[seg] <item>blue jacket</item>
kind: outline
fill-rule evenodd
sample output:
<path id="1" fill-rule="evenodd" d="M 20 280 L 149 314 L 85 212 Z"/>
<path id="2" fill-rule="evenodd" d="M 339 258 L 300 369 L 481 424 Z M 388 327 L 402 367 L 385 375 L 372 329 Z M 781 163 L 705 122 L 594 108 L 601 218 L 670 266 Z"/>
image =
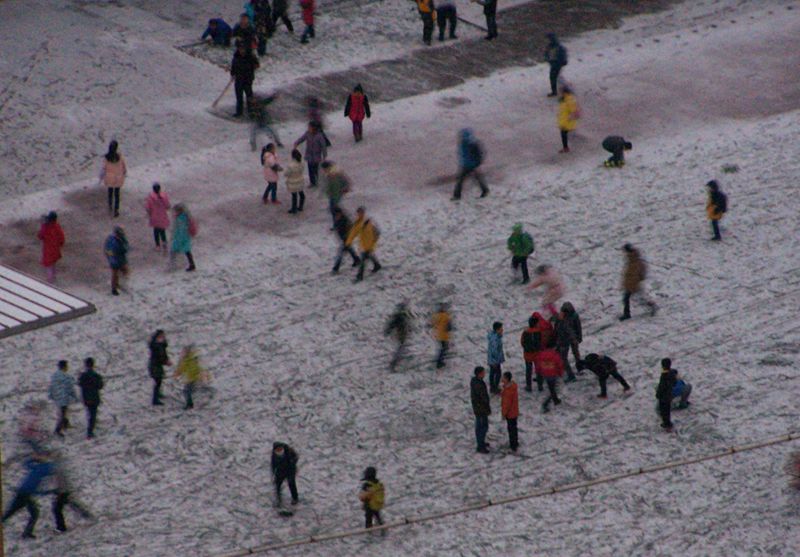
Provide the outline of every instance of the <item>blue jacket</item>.
<path id="1" fill-rule="evenodd" d="M 466 170 L 473 170 L 481 165 L 480 154 L 480 146 L 469 129 L 465 129 L 461 131 L 461 138 L 459 146 L 459 159 L 461 167 Z"/>
<path id="2" fill-rule="evenodd" d="M 255 27 L 255 17 L 256 19 L 255 7 L 252 2 L 246 2 L 243 6 L 243 8 L 249 17 L 251 25 Z"/>
<path id="3" fill-rule="evenodd" d="M 119 269 L 126 265 L 127 263 L 128 241 L 113 234 L 107 238 L 104 248 L 106 256 L 109 264 L 112 269 Z"/>
<path id="4" fill-rule="evenodd" d="M 192 239 L 189 230 L 189 216 L 185 212 L 178 215 L 174 220 L 172 239 L 172 253 L 187 253 L 192 251 Z"/>
<path id="5" fill-rule="evenodd" d="M 54 469 L 53 464 L 48 462 L 42 462 L 30 459 L 25 462 L 26 467 L 30 471 L 17 488 L 18 493 L 27 495 L 36 494 L 42 482 L 53 473 Z"/>
<path id="6" fill-rule="evenodd" d="M 499 365 L 505 362 L 502 340 L 502 336 L 493 331 L 492 331 L 487 334 L 488 348 L 488 365 Z"/>
<path id="7" fill-rule="evenodd" d="M 215 45 L 222 46 L 226 46 L 230 44 L 232 29 L 223 19 L 219 18 L 212 19 L 216 24 L 216 29 L 212 30 L 210 26 L 207 27 L 201 38 L 211 37 Z"/>
<path id="8" fill-rule="evenodd" d="M 682 379 L 678 379 L 675 383 L 672 390 L 672 398 L 679 397 L 683 394 L 686 387 L 686 383 Z"/>
<path id="9" fill-rule="evenodd" d="M 66 406 L 78 401 L 75 389 L 75 381 L 73 377 L 62 371 L 58 370 L 52 376 L 48 392 L 48 396 L 57 406 L 62 407 Z"/>

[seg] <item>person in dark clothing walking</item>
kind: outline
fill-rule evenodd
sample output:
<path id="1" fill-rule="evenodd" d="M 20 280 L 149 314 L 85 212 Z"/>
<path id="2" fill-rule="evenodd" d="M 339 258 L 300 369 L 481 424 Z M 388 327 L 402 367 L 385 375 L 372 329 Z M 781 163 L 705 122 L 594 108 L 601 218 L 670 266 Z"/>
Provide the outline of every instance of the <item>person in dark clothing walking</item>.
<path id="1" fill-rule="evenodd" d="M 489 377 L 490 391 L 495 394 L 500 394 L 500 385 L 502 370 L 502 365 L 505 361 L 503 342 L 503 323 L 494 321 L 491 333 L 490 331 L 487 336 L 488 348 L 487 362 L 490 369 Z"/>
<path id="2" fill-rule="evenodd" d="M 385 495 L 384 485 L 377 479 L 377 473 L 375 467 L 367 467 L 364 472 L 362 478 L 363 483 L 359 498 L 362 503 L 365 514 L 365 528 L 371 528 L 374 520 L 379 525 L 383 525 L 383 520 L 380 513 L 384 505 Z"/>
<path id="3" fill-rule="evenodd" d="M 296 505 L 299 500 L 298 491 L 296 485 L 296 479 L 298 456 L 296 452 L 287 444 L 280 442 L 274 442 L 271 460 L 271 466 L 276 493 L 276 503 L 279 508 L 282 504 L 282 485 L 284 481 L 287 481 L 291 495 L 291 499 L 292 505 Z"/>
<path id="4" fill-rule="evenodd" d="M 528 257 L 535 251 L 534 242 L 530 234 L 524 231 L 521 222 L 514 225 L 511 234 L 507 241 L 507 246 L 512 255 L 512 268 L 515 270 L 521 267 L 522 275 L 522 284 L 527 284 L 530 280 L 527 262 Z"/>
<path id="5" fill-rule="evenodd" d="M 80 375 L 78 383 L 81 389 L 83 402 L 87 410 L 87 439 L 93 439 L 96 422 L 98 407 L 101 403 L 100 392 L 104 385 L 102 376 L 94 370 L 94 361 L 92 357 L 84 359 L 85 371 Z"/>
<path id="6" fill-rule="evenodd" d="M 604 167 L 621 167 L 625 165 L 624 156 L 624 151 L 632 150 L 632 143 L 627 141 L 621 136 L 608 136 L 603 140 L 602 145 L 603 149 L 613 154 L 609 159 L 604 162 Z"/>
<path id="7" fill-rule="evenodd" d="M 467 128 L 461 130 L 460 134 L 459 149 L 459 155 L 460 169 L 452 200 L 459 200 L 461 197 L 462 188 L 464 180 L 471 175 L 478 181 L 481 191 L 480 197 L 486 197 L 489 192 L 488 187 L 482 174 L 479 169 L 482 164 L 484 156 L 484 151 L 479 141 L 475 138 L 471 129 Z"/>
<path id="8" fill-rule="evenodd" d="M 436 12 L 433 0 L 416 0 L 418 11 L 423 22 L 423 41 L 426 45 L 430 45 L 431 41 L 434 23 L 436 16 Z"/>
<path id="9" fill-rule="evenodd" d="M 489 445 L 486 441 L 486 436 L 488 432 L 489 422 L 488 418 L 491 413 L 489 393 L 484 379 L 485 375 L 485 368 L 479 366 L 474 369 L 474 376 L 471 381 L 470 387 L 472 408 L 475 416 L 475 431 L 477 446 L 477 452 L 485 454 L 489 453 Z"/>
<path id="10" fill-rule="evenodd" d="M 706 184 L 709 196 L 706 208 L 708 217 L 711 223 L 714 236 L 711 240 L 718 241 L 722 240 L 719 226 L 719 222 L 727 211 L 727 197 L 719 188 L 719 183 L 715 180 L 711 180 Z"/>
<path id="11" fill-rule="evenodd" d="M 630 303 L 631 299 L 634 295 L 639 297 L 649 307 L 651 316 L 655 316 L 658 308 L 655 302 L 648 297 L 644 289 L 643 283 L 647 276 L 647 265 L 639 250 L 627 242 L 623 247 L 626 260 L 623 272 L 622 280 L 623 300 L 623 314 L 619 318 L 621 322 L 631 318 L 630 307 Z"/>
<path id="12" fill-rule="evenodd" d="M 607 399 L 607 380 L 609 376 L 617 380 L 622 386 L 625 393 L 629 392 L 631 388 L 624 378 L 618 371 L 616 362 L 606 355 L 599 355 L 595 353 L 590 353 L 582 360 L 577 363 L 578 370 L 588 369 L 597 376 L 600 387 L 600 393 L 597 398 Z"/>
<path id="13" fill-rule="evenodd" d="M 407 344 L 407 340 L 411 330 L 411 316 L 409 311 L 405 302 L 401 302 L 397 306 L 394 312 L 390 318 L 384 330 L 384 335 L 387 336 L 394 334 L 397 341 L 397 347 L 390 364 L 390 371 L 394 372 L 399 362 L 401 361 L 405 354 Z"/>
<path id="14" fill-rule="evenodd" d="M 120 225 L 113 228 L 113 233 L 106 240 L 104 247 L 105 253 L 111 272 L 111 287 L 112 295 L 119 296 L 120 278 L 128 275 L 127 255 L 129 248 L 128 241 L 124 230 Z"/>
<path id="15" fill-rule="evenodd" d="M 674 429 L 671 420 L 671 410 L 673 391 L 677 378 L 677 372 L 671 368 L 671 361 L 668 357 L 661 360 L 661 373 L 658 385 L 656 391 L 656 397 L 658 401 L 658 407 L 662 422 L 661 426 L 665 431 L 670 432 Z"/>
<path id="16" fill-rule="evenodd" d="M 29 472 L 17 488 L 15 497 L 3 515 L 2 522 L 8 520 L 22 508 L 26 508 L 29 514 L 29 519 L 23 533 L 23 538 L 34 538 L 34 530 L 39 514 L 38 506 L 34 500 L 34 495 L 39 494 L 39 487 L 44 480 L 54 472 L 52 463 L 35 456 L 24 463 Z"/>
<path id="17" fill-rule="evenodd" d="M 255 76 L 255 72 L 260 66 L 259 61 L 250 48 L 247 48 L 245 41 L 241 39 L 237 41 L 237 47 L 232 60 L 230 73 L 234 80 L 235 93 L 236 97 L 236 111 L 233 117 L 242 117 L 244 108 L 244 98 L 246 95 L 248 110 L 253 109 L 253 93 L 252 86 Z"/>
<path id="18" fill-rule="evenodd" d="M 361 261 L 355 250 L 351 245 L 347 245 L 346 241 L 350 231 L 351 226 L 351 222 L 347 216 L 341 208 L 337 206 L 333 212 L 334 220 L 333 227 L 341 242 L 334 265 L 332 272 L 334 274 L 338 273 L 344 254 L 349 253 L 353 261 L 352 267 L 358 267 Z"/>
<path id="19" fill-rule="evenodd" d="M 449 1 L 445 1 L 436 8 L 436 18 L 439 31 L 438 40 L 441 42 L 445 40 L 445 31 L 449 23 L 449 39 L 458 39 L 455 33 L 458 19 L 456 5 Z"/>
<path id="20" fill-rule="evenodd" d="M 492 40 L 498 37 L 497 26 L 496 22 L 497 0 L 471 0 L 483 6 L 483 12 L 485 16 L 488 34 L 485 38 L 487 40 Z"/>
<path id="21" fill-rule="evenodd" d="M 575 382 L 576 378 L 568 359 L 569 352 L 571 348 L 576 364 L 581 361 L 579 350 L 578 332 L 580 331 L 575 329 L 575 319 L 569 319 L 562 305 L 562 310 L 551 319 L 555 335 L 556 344 L 556 348 L 562 360 L 567 376 L 565 383 Z M 572 311 L 570 315 L 574 315 L 577 319 L 577 323 L 580 323 L 579 318 L 572 305 L 567 302 Z"/>
<path id="22" fill-rule="evenodd" d="M 509 439 L 509 447 L 512 452 L 516 452 L 518 445 L 518 437 L 517 420 L 519 416 L 518 391 L 517 385 L 512 379 L 512 374 L 509 372 L 504 372 L 502 380 L 501 409 L 502 417 L 506 420 Z"/>
<path id="23" fill-rule="evenodd" d="M 556 97 L 558 94 L 558 81 L 559 75 L 563 67 L 567 65 L 568 61 L 567 50 L 559 41 L 557 37 L 554 33 L 548 33 L 546 36 L 549 41 L 544 53 L 544 57 L 550 66 L 550 71 L 549 76 L 551 91 L 547 97 Z"/>
<path id="24" fill-rule="evenodd" d="M 163 405 L 161 389 L 162 382 L 165 375 L 164 366 L 172 365 L 167 352 L 168 345 L 164 331 L 159 329 L 152 336 L 149 343 L 149 347 L 150 355 L 148 367 L 149 375 L 154 381 L 152 400 L 152 405 Z"/>
<path id="25" fill-rule="evenodd" d="M 284 24 L 289 33 L 294 33 L 293 25 L 288 16 L 288 9 L 287 0 L 273 0 L 272 12 L 273 28 L 276 28 L 278 20 L 281 20 Z"/>

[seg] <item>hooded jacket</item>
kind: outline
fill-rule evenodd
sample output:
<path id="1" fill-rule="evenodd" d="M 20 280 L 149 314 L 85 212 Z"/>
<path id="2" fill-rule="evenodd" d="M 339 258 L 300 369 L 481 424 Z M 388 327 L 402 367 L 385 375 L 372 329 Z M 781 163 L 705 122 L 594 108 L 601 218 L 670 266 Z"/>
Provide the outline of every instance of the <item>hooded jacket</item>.
<path id="1" fill-rule="evenodd" d="M 154 228 L 165 229 L 169 227 L 170 221 L 168 212 L 171 206 L 167 194 L 162 192 L 158 194 L 152 191 L 147 198 L 145 206 L 149 219 L 150 226 Z"/>
<path id="2" fill-rule="evenodd" d="M 358 218 L 353 224 L 348 234 L 345 244 L 350 247 L 357 237 L 358 238 L 360 250 L 366 253 L 370 253 L 374 251 L 376 247 L 378 239 L 378 234 L 375 227 L 369 218 Z"/>
<path id="3" fill-rule="evenodd" d="M 44 267 L 48 267 L 52 266 L 61 259 L 62 255 L 61 249 L 65 242 L 65 236 L 62 228 L 57 221 L 43 223 L 37 235 L 38 239 L 42 241 L 42 256 L 41 263 Z"/>
<path id="4" fill-rule="evenodd" d="M 302 192 L 305 186 L 304 169 L 302 163 L 293 159 L 289 163 L 285 173 L 286 190 L 292 193 Z"/>
<path id="5" fill-rule="evenodd" d="M 112 234 L 107 239 L 104 246 L 107 259 L 110 267 L 117 270 L 127 265 L 127 260 L 128 244 L 127 239 L 116 234 Z"/>
<path id="6" fill-rule="evenodd" d="M 529 233 L 523 231 L 522 224 L 518 224 L 513 227 L 511 236 L 507 239 L 507 247 L 514 257 L 518 257 L 522 258 L 527 257 L 534 252 L 534 243 L 532 238 Z"/>
<path id="7" fill-rule="evenodd" d="M 566 48 L 560 43 L 555 35 L 551 34 L 549 35 L 550 41 L 546 48 L 544 55 L 545 60 L 552 66 L 558 66 L 559 67 L 567 65 L 568 60 Z"/>
<path id="8" fill-rule="evenodd" d="M 573 305 L 569 302 L 565 302 L 562 306 L 561 309 L 564 314 L 566 320 L 572 330 L 574 337 L 578 344 L 582 343 L 582 326 L 579 314 L 578 314 Z"/>

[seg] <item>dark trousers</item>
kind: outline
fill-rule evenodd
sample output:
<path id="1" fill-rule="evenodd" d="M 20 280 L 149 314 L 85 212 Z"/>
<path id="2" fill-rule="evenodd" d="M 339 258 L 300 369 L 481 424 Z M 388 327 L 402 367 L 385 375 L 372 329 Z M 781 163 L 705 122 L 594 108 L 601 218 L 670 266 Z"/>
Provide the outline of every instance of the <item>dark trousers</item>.
<path id="1" fill-rule="evenodd" d="M 282 499 L 282 485 L 284 481 L 287 481 L 291 495 L 292 501 L 297 502 L 299 497 L 296 485 L 295 476 L 275 476 L 274 481 L 276 493 L 276 500 L 280 506 Z"/>
<path id="2" fill-rule="evenodd" d="M 525 283 L 529 282 L 529 272 L 527 262 L 528 257 L 512 256 L 512 266 L 514 270 L 515 270 L 521 267 L 523 279 L 524 284 Z"/>
<path id="3" fill-rule="evenodd" d="M 488 37 L 493 38 L 498 36 L 496 20 L 496 13 L 488 13 L 490 14 L 485 14 L 486 22 L 488 33 Z"/>
<path id="4" fill-rule="evenodd" d="M 236 116 L 240 116 L 243 114 L 244 104 L 244 97 L 246 96 L 248 108 L 252 105 L 253 98 L 252 83 L 251 81 L 244 81 L 236 80 L 234 84 L 236 100 Z"/>
<path id="5" fill-rule="evenodd" d="M 264 56 L 266 53 L 268 39 L 267 35 L 258 32 L 257 37 L 257 54 L 260 56 Z"/>
<path id="6" fill-rule="evenodd" d="M 332 199 L 334 198 L 329 198 L 329 212 L 331 216 L 333 223 L 334 228 L 335 226 L 335 220 L 336 216 L 335 214 L 336 210 L 338 207 L 338 200 Z"/>
<path id="7" fill-rule="evenodd" d="M 564 367 L 568 377 L 571 380 L 575 378 L 575 375 L 568 359 L 569 353 L 571 349 L 577 367 L 580 357 L 579 349 L 577 343 L 574 343 L 570 345 L 557 346 L 557 350 L 564 364 Z"/>
<path id="8" fill-rule="evenodd" d="M 659 400 L 658 404 L 658 408 L 662 421 L 661 427 L 666 429 L 672 427 L 671 416 L 671 399 L 664 400 Z"/>
<path id="9" fill-rule="evenodd" d="M 63 431 L 69 427 L 70 423 L 67 417 L 68 406 L 60 406 L 59 409 L 59 416 L 57 422 L 55 433 L 60 435 Z"/>
<path id="10" fill-rule="evenodd" d="M 506 419 L 509 439 L 509 445 L 512 451 L 518 449 L 518 440 L 517 417 L 512 419 Z"/>
<path id="11" fill-rule="evenodd" d="M 307 165 L 308 166 L 309 180 L 311 187 L 316 187 L 317 185 L 319 170 L 320 162 L 308 162 Z"/>
<path id="12" fill-rule="evenodd" d="M 488 432 L 489 425 L 488 416 L 475 416 L 475 431 L 477 446 L 477 450 L 486 450 L 486 436 Z"/>
<path id="13" fill-rule="evenodd" d="M 612 151 L 608 151 L 612 153 L 612 155 L 607 162 L 613 165 L 617 164 L 624 161 L 624 148 L 619 148 Z"/>
<path id="14" fill-rule="evenodd" d="M 630 310 L 630 302 L 632 297 L 634 293 L 632 292 L 626 291 L 623 296 L 623 316 L 627 318 L 631 317 Z M 644 300 L 653 313 L 656 309 L 656 304 L 645 295 L 643 290 L 638 291 L 640 301 L 641 300 Z"/>
<path id="15" fill-rule="evenodd" d="M 449 343 L 446 341 L 439 341 L 440 346 L 439 349 L 436 361 L 437 368 L 441 368 L 445 366 L 445 360 L 449 347 Z"/>
<path id="16" fill-rule="evenodd" d="M 568 149 L 568 130 L 560 130 L 561 140 L 563 149 Z"/>
<path id="17" fill-rule="evenodd" d="M 195 268 L 195 262 L 193 256 L 191 252 L 185 252 L 186 257 L 189 264 L 187 271 L 196 269 Z M 177 254 L 173 252 L 170 258 L 174 258 Z M 171 259 L 171 261 L 173 260 L 175 259 Z"/>
<path id="18" fill-rule="evenodd" d="M 286 12 L 279 13 L 275 12 L 273 15 L 273 28 L 277 25 L 278 20 L 282 21 L 289 32 L 293 34 L 294 30 L 293 25 Z"/>
<path id="19" fill-rule="evenodd" d="M 559 64 L 550 64 L 550 70 L 549 77 L 551 89 L 551 95 L 555 96 L 558 92 L 558 78 L 561 70 L 563 66 Z"/>
<path id="20" fill-rule="evenodd" d="M 107 188 L 108 206 L 109 212 L 114 211 L 113 212 L 116 217 L 119 213 L 120 203 L 120 192 L 121 188 Z"/>
<path id="21" fill-rule="evenodd" d="M 344 254 L 345 253 L 349 253 L 353 260 L 353 266 L 359 265 L 361 261 L 359 257 L 351 246 L 347 246 L 342 243 L 340 247 L 334 264 L 333 271 L 336 272 L 339 270 Z"/>
<path id="22" fill-rule="evenodd" d="M 459 173 L 453 196 L 453 197 L 460 200 L 463 184 L 463 183 L 467 177 L 472 176 L 479 184 L 483 196 L 488 193 L 488 187 L 482 174 L 478 168 L 469 169 L 465 168 L 462 168 Z"/>
<path id="23" fill-rule="evenodd" d="M 195 382 L 189 382 L 184 387 L 185 405 L 185 409 L 189 409 L 193 408 L 193 393 L 196 386 Z"/>
<path id="24" fill-rule="evenodd" d="M 112 293 L 118 291 L 120 282 L 120 276 L 126 276 L 128 272 L 127 264 L 123 266 L 118 268 L 111 267 L 111 279 Z"/>
<path id="25" fill-rule="evenodd" d="M 423 40 L 426 44 L 430 44 L 431 42 L 434 24 L 433 23 L 433 13 L 425 13 L 421 15 L 423 23 Z"/>
<path id="26" fill-rule="evenodd" d="M 312 25 L 307 25 L 301 37 L 301 42 L 306 43 L 307 43 L 309 38 L 313 38 L 315 37 L 315 33 L 314 26 Z"/>
<path id="27" fill-rule="evenodd" d="M 156 247 L 160 247 L 162 243 L 166 246 L 166 234 L 165 229 L 161 228 L 153 228 L 153 234 Z"/>
<path id="28" fill-rule="evenodd" d="M 152 399 L 152 405 L 158 405 L 161 401 L 162 396 L 161 389 L 163 377 L 153 377 L 154 383 Z"/>
<path id="29" fill-rule="evenodd" d="M 294 212 L 302 211 L 304 206 L 305 199 L 305 195 L 303 191 L 298 192 L 291 192 L 291 211 Z"/>
<path id="30" fill-rule="evenodd" d="M 546 411 L 549 407 L 550 402 L 552 402 L 556 405 L 560 404 L 560 400 L 557 393 L 557 378 L 549 378 L 545 378 L 548 390 L 548 396 L 543 403 L 543 407 Z"/>
<path id="31" fill-rule="evenodd" d="M 365 510 L 365 527 L 370 529 L 373 525 L 373 519 L 378 525 L 382 525 L 384 523 L 379 511 L 374 510 L 367 508 Z"/>
<path id="32" fill-rule="evenodd" d="M 398 341 L 398 345 L 396 349 L 392 359 L 390 363 L 390 371 L 395 371 L 397 366 L 405 355 L 407 346 L 405 341 L 407 340 L 403 339 Z"/>
<path id="33" fill-rule="evenodd" d="M 719 226 L 719 222 L 716 220 L 711 220 L 711 224 L 713 233 L 714 235 L 714 239 L 718 239 L 717 240 L 721 239 L 721 236 Z"/>
<path id="34" fill-rule="evenodd" d="M 363 137 L 363 121 L 353 121 L 352 124 L 353 134 L 356 141 L 360 141 Z"/>
<path id="35" fill-rule="evenodd" d="M 602 373 L 596 374 L 599 382 L 601 391 L 600 395 L 604 397 L 607 396 L 607 380 L 609 376 L 610 376 L 617 380 L 622 386 L 626 391 L 631 387 L 626 381 L 622 375 L 617 371 L 612 371 L 607 373 Z"/>
<path id="36" fill-rule="evenodd" d="M 371 261 L 373 265 L 373 273 L 380 269 L 380 264 L 373 254 L 372 252 L 362 252 L 360 255 L 360 264 L 359 271 L 357 276 L 358 280 L 363 279 L 363 276 L 367 260 Z"/>
<path id="37" fill-rule="evenodd" d="M 97 417 L 98 405 L 94 404 L 90 405 L 86 404 L 87 418 L 87 437 L 94 437 L 94 431 Z"/>
<path id="38" fill-rule="evenodd" d="M 532 391 L 533 369 L 533 363 L 525 361 L 525 387 L 528 392 Z M 539 387 L 539 391 L 543 390 L 541 384 L 539 380 L 539 376 L 537 374 L 537 383 Z"/>
<path id="39" fill-rule="evenodd" d="M 263 202 L 267 202 L 271 195 L 271 201 L 276 201 L 277 186 L 277 182 L 268 182 L 267 186 L 262 197 Z"/>
<path id="40" fill-rule="evenodd" d="M 85 518 L 91 518 L 91 513 L 79 503 L 71 498 L 70 493 L 66 492 L 57 493 L 52 506 L 57 530 L 62 531 L 66 531 L 67 529 L 63 512 L 64 508 L 68 505 Z"/>
<path id="41" fill-rule="evenodd" d="M 445 41 L 445 31 L 449 23 L 449 38 L 456 38 L 455 32 L 457 25 L 457 12 L 455 6 L 446 6 L 441 8 L 437 9 L 437 23 L 439 31 L 439 41 Z"/>
<path id="42" fill-rule="evenodd" d="M 29 515 L 29 519 L 23 534 L 24 537 L 31 537 L 39 515 L 39 510 L 32 496 L 28 494 L 17 493 L 6 512 L 3 514 L 2 521 L 4 522 L 23 508 L 27 508 Z"/>
<path id="43" fill-rule="evenodd" d="M 500 393 L 500 382 L 502 373 L 501 364 L 497 364 L 495 365 L 490 365 L 489 378 L 490 387 L 490 391 L 494 393 Z"/>

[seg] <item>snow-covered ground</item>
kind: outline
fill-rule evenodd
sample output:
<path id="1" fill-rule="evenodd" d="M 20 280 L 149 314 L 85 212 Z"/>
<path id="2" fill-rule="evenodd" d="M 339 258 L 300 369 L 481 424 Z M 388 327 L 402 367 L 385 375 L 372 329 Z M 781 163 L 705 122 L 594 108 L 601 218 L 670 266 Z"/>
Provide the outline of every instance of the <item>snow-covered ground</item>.
<path id="1" fill-rule="evenodd" d="M 797 362 L 800 346 L 797 177 L 800 173 L 800 83 L 800 9 L 791 2 L 718 2 L 719 17 L 705 17 L 702 28 L 675 25 L 682 8 L 664 15 L 661 35 L 654 15 L 629 22 L 633 32 L 593 32 L 568 43 L 573 56 L 566 75 L 578 91 L 584 117 L 569 156 L 559 156 L 554 103 L 544 97 L 547 71 L 541 67 L 510 70 L 448 90 L 373 107 L 362 144 L 352 145 L 345 120 L 331 119 L 332 158 L 341 163 L 356 184 L 344 206 L 365 205 L 383 230 L 378 254 L 386 269 L 354 286 L 349 272 L 328 275 L 336 242 L 330 234 L 325 202 L 312 191 L 303 217 L 287 216 L 285 188 L 279 186 L 283 207 L 262 207 L 260 168 L 238 129 L 190 117 L 213 97 L 189 58 L 177 53 L 185 71 L 174 71 L 175 98 L 182 96 L 186 121 L 150 118 L 149 92 L 110 84 L 106 94 L 121 97 L 147 148 L 125 151 L 131 166 L 121 218 L 134 244 L 130 293 L 112 300 L 99 247 L 110 226 L 94 178 L 22 196 L 15 181 L 0 209 L 3 261 L 37 274 L 36 216 L 52 208 L 60 210 L 68 238 L 61 285 L 98 305 L 98 314 L 5 340 L 0 358 L 4 455 L 18 451 L 14 418 L 25 401 L 42 399 L 56 359 L 94 356 L 108 381 L 95 442 L 72 429 L 64 446 L 73 461 L 82 496 L 100 515 L 94 526 L 73 518 L 74 530 L 58 538 L 48 531 L 52 518 L 44 511 L 37 540 L 24 543 L 15 536 L 23 518 L 7 522 L 9 555 L 143 556 L 204 555 L 360 526 L 362 518 L 355 495 L 362 467 L 375 464 L 388 489 L 386 519 L 447 510 L 484 500 L 702 454 L 796 429 Z M 282 551 L 280 555 L 791 555 L 798 552 L 797 495 L 788 491 L 780 468 L 794 443 L 566 494 L 533 500 L 367 537 Z M 545 416 L 539 413 L 539 395 L 521 394 L 521 455 L 475 455 L 468 385 L 473 366 L 485 363 L 485 335 L 494 319 L 506 322 L 507 371 L 523 375 L 517 334 L 539 298 L 511 282 L 505 240 L 514 222 L 524 222 L 537 242 L 532 264 L 547 262 L 559 267 L 585 324 L 583 351 L 608 351 L 635 389 L 627 399 L 611 384 L 609 401 L 597 402 L 596 383 L 586 376 L 563 390 L 564 405 Z M 180 409 L 178 384 L 170 384 L 167 407 L 150 409 L 145 340 L 156 327 L 168 330 L 174 358 L 183 345 L 194 341 L 213 376 L 216 394 L 187 414 Z M 197 274 L 164 273 L 165 262 L 152 249 L 140 205 L 153 180 L 160 180 L 175 201 L 186 200 L 200 221 Z M 662 307 L 658 316 L 617 324 L 622 243 L 639 244 L 651 265 L 649 288 Z M 449 201 L 456 132 L 468 123 L 486 144 L 491 196 L 479 202 L 469 187 L 459 205 Z M 301 504 L 294 519 L 278 518 L 270 507 L 269 450 L 277 438 L 299 450 Z M 676 414 L 677 435 L 662 435 L 654 411 L 655 366 L 668 355 L 694 386 L 692 410 Z M 382 336 L 382 325 L 397 301 L 408 299 L 418 319 L 409 361 L 403 373 L 386 372 L 392 344 Z M 454 355 L 444 371 L 434 371 L 426 318 L 440 300 L 452 304 L 455 322 Z M 710 243 L 703 184 L 718 177 L 731 200 L 722 244 Z M 608 133 L 623 133 L 635 143 L 624 170 L 604 170 L 599 142 Z M 55 88 L 45 115 L 87 112 L 80 81 Z M 46 155 L 68 147 L 49 142 L 27 172 L 47 174 L 58 160 Z M 130 53 L 140 71 L 164 72 L 142 41 Z M 29 150 L 30 130 L 10 139 L 2 166 L 15 164 L 14 149 Z M 489 439 L 496 448 L 506 443 L 496 398 Z M 113 131 L 101 138 L 76 137 L 72 149 L 98 152 Z M 22 472 L 16 465 L 4 470 L 4 489 L 12 488 Z M 159 153 L 163 125 L 175 142 Z M 291 138 L 302 132 L 300 123 L 281 128 Z M 739 166 L 736 174 L 722 174 L 725 163 Z M 89 68 L 94 84 L 105 69 Z M 101 31 L 81 40 L 100 41 Z"/>

